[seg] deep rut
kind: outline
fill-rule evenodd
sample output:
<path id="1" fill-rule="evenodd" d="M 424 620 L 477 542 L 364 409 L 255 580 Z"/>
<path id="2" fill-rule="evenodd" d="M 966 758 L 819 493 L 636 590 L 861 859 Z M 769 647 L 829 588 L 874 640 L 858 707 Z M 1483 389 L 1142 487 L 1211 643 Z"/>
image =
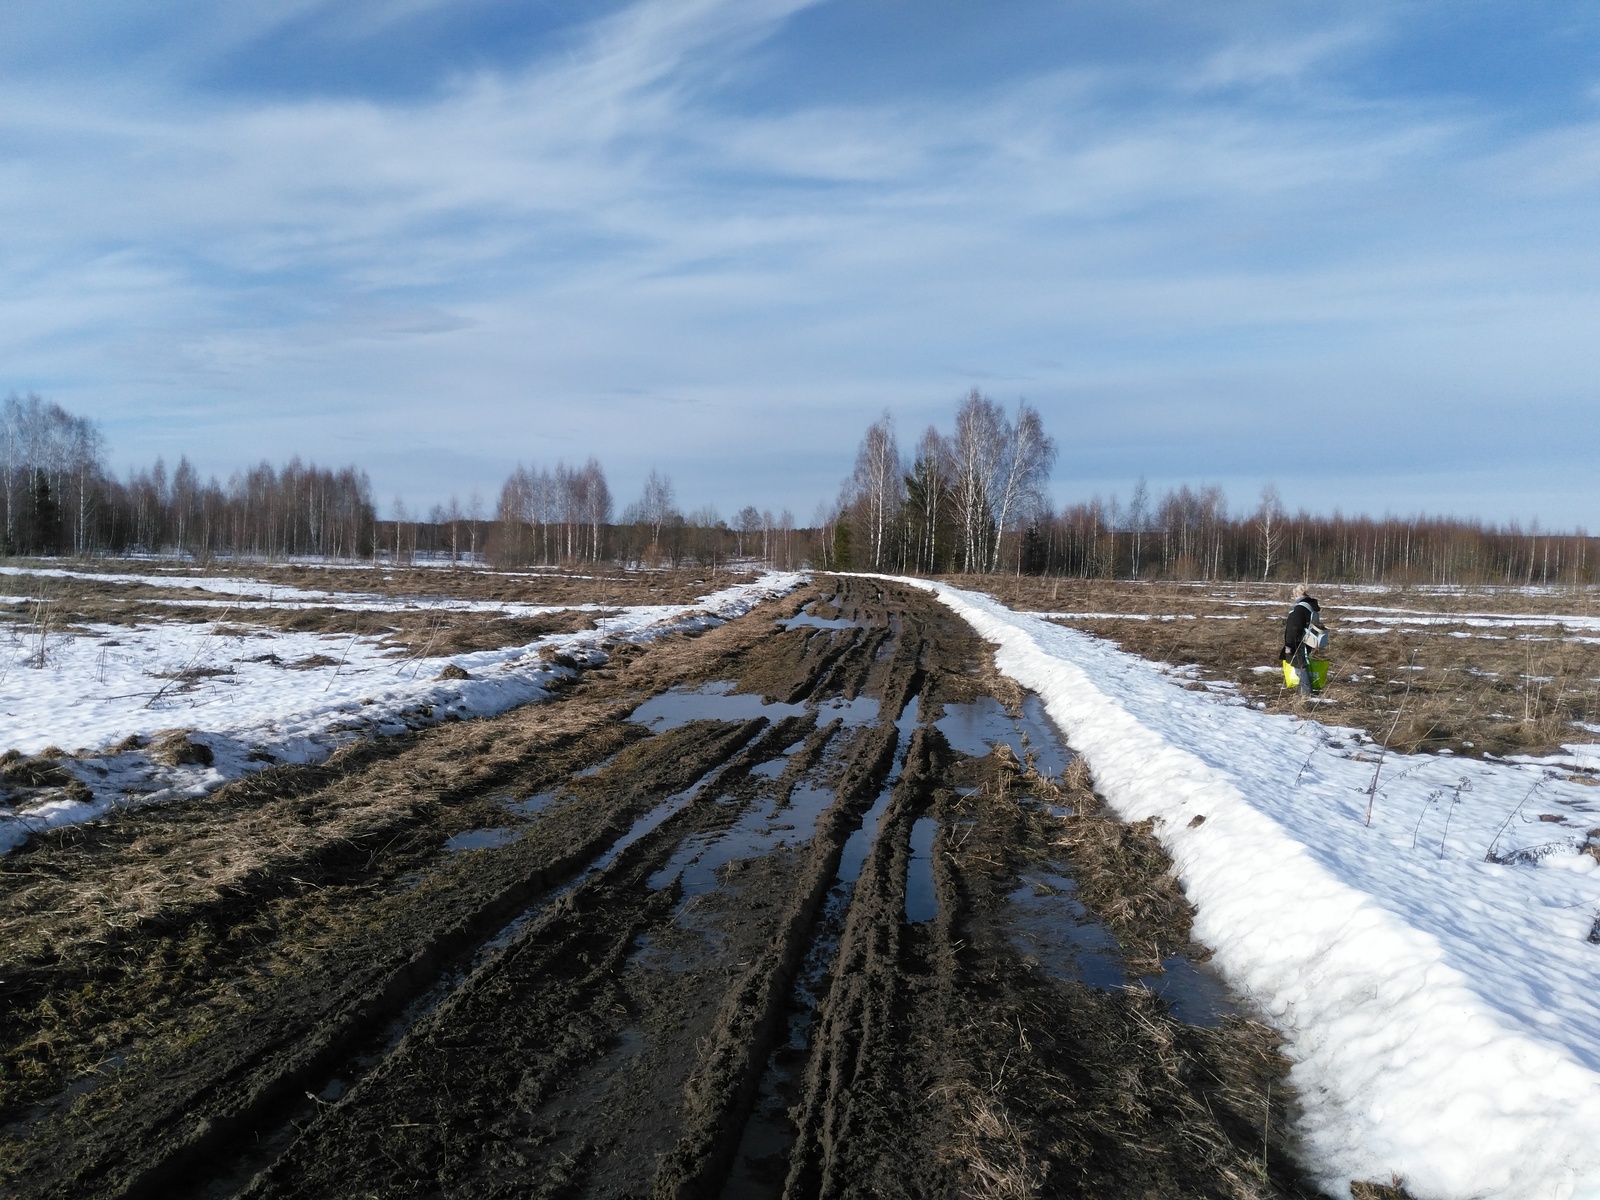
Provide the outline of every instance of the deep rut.
<path id="1" fill-rule="evenodd" d="M 326 840 L 261 864 L 253 891 L 201 896 L 120 938 L 116 956 L 85 940 L 76 976 L 121 979 L 120 1003 L 165 986 L 150 1035 L 99 1088 L 12 1115 L 1 1163 L 17 1196 L 321 1197 L 1020 1195 L 1301 1195 L 1285 1144 L 1259 1144 L 1257 1094 L 1277 1083 L 1275 1123 L 1283 1127 L 1281 1066 L 1260 1028 L 1231 1016 L 1212 1030 L 1180 1024 L 1156 996 L 1042 971 L 1019 942 L 1010 895 L 1029 869 L 1064 872 L 1043 798 L 1071 801 L 1004 747 L 955 749 L 939 726 L 986 697 L 996 684 L 982 644 L 924 594 L 848 577 L 824 582 L 712 633 L 622 654 L 553 704 L 423 738 L 307 792 L 217 808 L 210 821 L 325 823 Z M 146 844 L 207 815 L 176 810 L 143 814 Z M 88 846 L 110 872 L 133 855 L 136 829 Z M 210 931 L 189 967 L 172 966 L 172 940 L 199 924 Z M 359 854 L 331 855 L 328 847 L 360 835 Z M 357 794 L 368 828 L 350 829 Z M 338 862 L 307 880 L 309 860 Z M 50 979 L 47 963 L 15 982 Z"/>

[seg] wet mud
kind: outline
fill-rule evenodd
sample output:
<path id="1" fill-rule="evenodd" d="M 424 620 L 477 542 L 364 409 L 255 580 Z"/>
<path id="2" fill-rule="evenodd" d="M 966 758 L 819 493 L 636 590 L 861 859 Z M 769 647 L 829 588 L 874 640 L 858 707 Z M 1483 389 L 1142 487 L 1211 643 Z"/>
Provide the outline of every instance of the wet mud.
<path id="1" fill-rule="evenodd" d="M 0 864 L 0 919 L 14 936 L 0 971 L 0 1184 L 17 1197 L 366 1197 L 1299 1196 L 1284 1063 L 1269 1031 L 1238 1011 L 1188 938 L 1188 911 L 1149 831 L 1115 823 L 1036 702 L 995 676 L 987 647 L 926 595 L 861 579 L 826 579 L 718 629 L 624 650 L 550 703 L 357 748 L 317 768 L 274 768 L 215 794 L 33 841 Z"/>

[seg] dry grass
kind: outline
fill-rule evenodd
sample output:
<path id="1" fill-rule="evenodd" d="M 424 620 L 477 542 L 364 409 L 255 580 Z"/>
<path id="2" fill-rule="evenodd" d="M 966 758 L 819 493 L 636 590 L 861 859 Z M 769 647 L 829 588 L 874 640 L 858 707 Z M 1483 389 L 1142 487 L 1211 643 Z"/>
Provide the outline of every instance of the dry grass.
<path id="1" fill-rule="evenodd" d="M 934 1094 L 946 1100 L 957 1115 L 955 1133 L 943 1147 L 944 1160 L 956 1166 L 965 1180 L 960 1195 L 971 1200 L 1024 1200 L 1039 1194 L 1044 1177 L 1030 1148 L 1028 1135 L 1018 1126 L 992 1087 L 986 1090 L 966 1081 L 937 1088 Z"/>
<path id="2" fill-rule="evenodd" d="M 1122 945 L 1133 975 L 1160 974 L 1162 958 L 1177 951 L 1199 951 L 1190 942 L 1193 912 L 1173 872 L 1171 861 L 1154 835 L 1153 819 L 1127 825 L 1115 816 L 1095 792 L 1086 764 L 1075 756 L 1058 782 L 1029 769 L 1023 775 L 1033 794 L 1070 810 L 1069 815 L 1054 821 L 1051 842 L 1071 866 L 1084 905 L 1112 931 Z"/>
<path id="3" fill-rule="evenodd" d="M 525 644 L 545 635 L 591 629 L 597 619 L 624 605 L 689 603 L 704 594 L 752 577 L 752 572 L 707 572 L 700 570 L 503 572 L 409 568 L 365 570 L 347 566 L 316 567 L 260 565 L 169 566 L 92 559 L 72 566 L 97 575 L 128 575 L 128 581 L 35 575 L 10 576 L 3 590 L 28 599 L 0 605 L 0 629 L 25 652 L 11 655 L 19 661 L 42 657 L 50 636 L 91 634 L 90 626 L 126 626 L 162 622 L 213 625 L 213 635 L 237 637 L 275 630 L 382 638 L 398 655 L 441 656 Z M 293 604 L 273 605 L 271 595 L 249 598 L 250 607 L 228 607 L 226 594 L 195 589 L 158 587 L 135 576 L 245 578 L 275 586 L 339 593 L 322 602 L 293 599 Z M 529 616 L 505 616 L 495 611 L 462 611 L 450 606 L 464 601 L 561 607 L 567 610 Z M 403 601 L 405 606 L 382 612 L 344 606 L 356 595 Z M 600 610 L 576 611 L 578 605 L 600 605 Z M 64 564 L 50 561 L 39 565 L 55 570 Z"/>
<path id="4" fill-rule="evenodd" d="M 1233 691 L 1260 709 L 1305 715 L 1309 710 L 1328 723 L 1355 727 L 1401 752 L 1449 750 L 1464 755 L 1554 753 L 1562 743 L 1593 742 L 1598 737 L 1576 723 L 1600 723 L 1600 648 L 1554 621 L 1485 628 L 1476 617 L 1592 615 L 1596 596 L 1588 588 L 1532 594 L 1509 589 L 1398 589 L 1385 593 L 1335 587 L 1316 588 L 1332 633 L 1330 686 L 1312 706 L 1284 688 L 1277 667 L 1282 625 L 1290 600 L 1278 585 L 1103 582 L 994 577 L 979 584 L 1020 610 L 1085 614 L 1061 618 L 1061 623 L 1104 637 L 1143 657 L 1191 670 L 1191 687 Z M 1431 623 L 1385 626 L 1362 618 L 1406 615 L 1361 611 L 1377 607 L 1428 615 Z"/>
<path id="5" fill-rule="evenodd" d="M 1366 1182 L 1358 1181 L 1351 1183 L 1351 1192 L 1353 1200 L 1411 1200 L 1411 1194 L 1405 1190 L 1402 1179 L 1395 1175 L 1388 1184 L 1372 1181 Z"/>

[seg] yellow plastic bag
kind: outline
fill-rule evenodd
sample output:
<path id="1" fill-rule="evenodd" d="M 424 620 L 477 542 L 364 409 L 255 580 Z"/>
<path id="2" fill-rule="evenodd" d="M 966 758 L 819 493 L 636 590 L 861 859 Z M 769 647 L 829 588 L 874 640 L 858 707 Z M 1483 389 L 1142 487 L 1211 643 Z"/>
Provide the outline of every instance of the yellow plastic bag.
<path id="1" fill-rule="evenodd" d="M 1311 659 L 1309 663 L 1312 691 L 1321 691 L 1326 687 L 1329 665 L 1329 660 L 1321 659 Z M 1285 688 L 1294 689 L 1299 686 L 1299 673 L 1291 662 L 1285 661 L 1282 664 Z"/>

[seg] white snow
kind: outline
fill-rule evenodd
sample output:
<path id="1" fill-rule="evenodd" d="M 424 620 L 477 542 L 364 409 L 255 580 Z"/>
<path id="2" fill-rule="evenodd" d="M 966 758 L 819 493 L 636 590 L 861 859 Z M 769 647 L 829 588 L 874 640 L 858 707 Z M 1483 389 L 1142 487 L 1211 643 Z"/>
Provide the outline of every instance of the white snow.
<path id="1" fill-rule="evenodd" d="M 1355 731 L 1255 711 L 1236 698 L 1181 688 L 1170 674 L 1105 642 L 947 585 L 903 580 L 933 591 L 997 649 L 998 668 L 1039 694 L 1074 748 L 1086 758 L 1101 793 L 1127 819 L 1153 818 L 1197 913 L 1194 935 L 1215 951 L 1214 965 L 1284 1034 L 1302 1107 L 1297 1126 L 1312 1175 L 1332 1194 L 1347 1195 L 1350 1181 L 1400 1178 L 1418 1199 L 1480 1197 L 1556 1200 L 1600 1196 L 1600 946 L 1588 941 L 1600 911 L 1600 862 L 1580 851 L 1587 828 L 1600 825 L 1600 796 L 1549 761 L 1489 762 L 1447 757 L 1386 755 Z"/>
<path id="2" fill-rule="evenodd" d="M 16 810 L 0 806 L 0 853 L 8 852 L 37 830 L 96 819 L 118 808 L 203 792 L 273 762 L 315 762 L 353 738 L 393 734 L 446 719 L 496 714 L 545 697 L 552 679 L 573 673 L 546 656 L 557 651 L 586 666 L 605 661 L 607 645 L 720 623 L 799 585 L 803 575 L 769 572 L 757 579 L 710 594 L 690 604 L 605 607 L 594 630 L 545 636 L 531 643 L 480 652 L 398 659 L 378 638 L 261 629 L 233 633 L 219 610 L 218 622 L 88 626 L 91 636 L 50 636 L 43 668 L 24 666 L 31 644 L 13 627 L 13 645 L 0 644 L 0 747 L 34 754 L 52 745 L 80 753 L 61 762 L 95 794 L 92 801 L 54 800 Z M 398 610 L 406 601 L 279 588 L 244 579 L 162 577 L 144 581 L 242 595 L 273 595 L 273 606 L 316 600 L 350 609 L 362 601 Z M 142 753 L 112 753 L 113 744 L 133 734 L 145 736 L 175 728 L 188 729 L 214 752 L 214 765 L 169 767 Z M 533 605 L 450 602 L 438 607 L 503 611 L 512 616 L 555 609 Z M 186 684 L 166 677 L 187 669 L 223 671 Z M 472 678 L 439 680 L 441 669 L 452 662 Z M 316 654 L 333 661 L 304 669 L 291 668 Z"/>

